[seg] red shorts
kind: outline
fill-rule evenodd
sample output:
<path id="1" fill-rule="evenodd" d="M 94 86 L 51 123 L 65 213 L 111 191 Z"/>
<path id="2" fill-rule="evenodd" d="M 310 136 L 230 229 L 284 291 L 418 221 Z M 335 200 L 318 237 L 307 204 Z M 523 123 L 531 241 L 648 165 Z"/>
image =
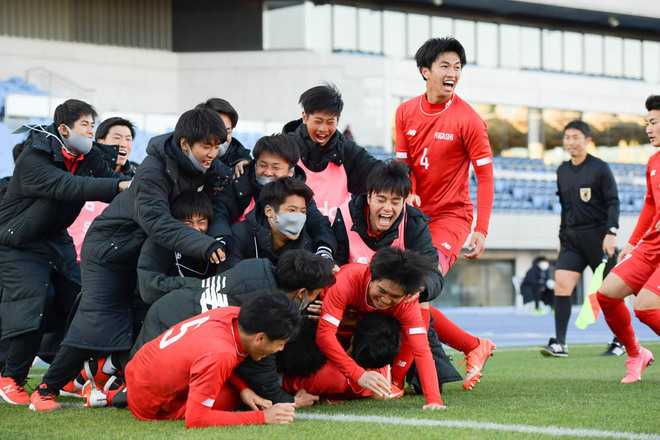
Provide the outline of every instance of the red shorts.
<path id="1" fill-rule="evenodd" d="M 647 241 L 642 241 L 636 248 L 611 270 L 618 276 L 637 294 L 643 288 L 647 289 L 659 295 L 660 295 L 660 254 L 656 243 Z"/>
<path id="2" fill-rule="evenodd" d="M 446 274 L 457 258 L 471 231 L 471 223 L 464 219 L 452 216 L 452 217 L 443 216 L 441 217 L 433 217 L 429 227 L 433 243 L 438 250 L 439 263 L 442 268 L 443 274 Z"/>

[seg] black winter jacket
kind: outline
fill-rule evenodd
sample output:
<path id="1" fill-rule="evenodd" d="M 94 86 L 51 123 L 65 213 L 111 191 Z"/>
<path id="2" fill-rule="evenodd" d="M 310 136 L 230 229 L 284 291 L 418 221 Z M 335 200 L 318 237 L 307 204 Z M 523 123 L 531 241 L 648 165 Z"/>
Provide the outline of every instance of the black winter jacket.
<path id="1" fill-rule="evenodd" d="M 226 165 L 230 167 L 234 167 L 238 163 L 244 160 L 251 161 L 250 151 L 246 148 L 236 138 L 232 137 L 230 144 L 226 152 L 218 159 Z"/>
<path id="2" fill-rule="evenodd" d="M 417 208 L 407 205 L 407 220 L 404 231 L 404 245 L 406 250 L 413 250 L 432 259 L 438 265 L 438 250 L 434 247 L 428 225 L 429 217 Z M 366 245 L 371 249 L 375 251 L 392 245 L 393 241 L 399 237 L 398 229 L 404 215 L 400 215 L 391 227 L 377 238 L 368 234 L 368 227 L 365 212 L 368 205 L 366 194 L 362 194 L 349 201 L 349 209 L 353 223 L 352 230 L 358 233 Z M 342 212 L 338 210 L 333 226 L 337 239 L 338 245 L 336 262 L 340 265 L 348 263 L 350 247 Z M 420 296 L 420 302 L 430 301 L 436 298 L 441 293 L 444 283 L 444 279 L 441 273 L 437 270 L 427 278 L 427 288 Z"/>
<path id="3" fill-rule="evenodd" d="M 352 194 L 360 194 L 366 192 L 366 178 L 373 168 L 381 162 L 369 154 L 366 150 L 346 138 L 338 129 L 323 147 L 311 140 L 305 124 L 299 119 L 288 123 L 283 127 L 283 132 L 292 136 L 300 148 L 300 157 L 303 164 L 312 172 L 323 172 L 330 161 L 338 165 L 344 165 L 348 181 L 348 191 Z"/>
<path id="4" fill-rule="evenodd" d="M 209 229 L 208 234 L 214 237 L 232 237 L 232 225 L 244 212 L 248 208 L 253 198 L 257 203 L 262 187 L 256 181 L 256 177 L 254 164 L 250 164 L 245 169 L 244 174 L 235 179 L 216 196 L 213 203 L 215 216 L 213 224 Z M 315 202 L 311 200 L 307 205 L 307 215 L 306 228 L 313 242 L 314 251 L 324 245 L 334 253 L 336 246 L 336 242 L 328 218 L 319 212 Z M 304 171 L 299 166 L 295 166 L 294 176 L 304 182 L 306 178 Z"/>

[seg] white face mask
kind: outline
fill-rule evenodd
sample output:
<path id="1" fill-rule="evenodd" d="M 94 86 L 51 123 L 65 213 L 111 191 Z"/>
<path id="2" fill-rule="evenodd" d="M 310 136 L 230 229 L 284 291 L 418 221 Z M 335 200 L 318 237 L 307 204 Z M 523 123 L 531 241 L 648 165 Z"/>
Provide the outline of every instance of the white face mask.
<path id="1" fill-rule="evenodd" d="M 278 179 L 274 177 L 262 176 L 255 176 L 255 179 L 258 185 L 263 186 L 267 185 L 269 183 L 273 182 L 277 180 Z"/>
<path id="2" fill-rule="evenodd" d="M 76 133 L 67 125 L 65 125 L 69 133 L 69 137 L 67 140 L 64 136 L 61 131 L 59 131 L 63 141 L 68 150 L 72 150 L 77 153 L 85 155 L 91 151 L 93 143 L 93 139 L 88 137 L 82 136 Z"/>
<path id="3" fill-rule="evenodd" d="M 195 169 L 203 173 L 205 173 L 207 170 L 202 163 L 199 162 L 192 153 L 191 148 L 190 146 L 187 151 L 182 149 L 183 153 L 187 156 L 190 161 Z"/>
<path id="4" fill-rule="evenodd" d="M 222 157 L 227 151 L 229 147 L 230 143 L 230 141 L 225 141 L 225 142 L 219 145 L 218 156 L 218 157 Z"/>
<path id="5" fill-rule="evenodd" d="M 549 267 L 549 262 L 543 261 L 541 262 L 539 262 L 538 265 L 539 269 L 540 269 L 544 271 L 548 269 Z"/>
<path id="6" fill-rule="evenodd" d="M 274 212 L 278 220 L 272 219 L 274 227 L 285 235 L 295 237 L 297 238 L 300 234 L 303 227 L 306 221 L 306 214 L 299 212 L 281 212 L 283 213 Z"/>

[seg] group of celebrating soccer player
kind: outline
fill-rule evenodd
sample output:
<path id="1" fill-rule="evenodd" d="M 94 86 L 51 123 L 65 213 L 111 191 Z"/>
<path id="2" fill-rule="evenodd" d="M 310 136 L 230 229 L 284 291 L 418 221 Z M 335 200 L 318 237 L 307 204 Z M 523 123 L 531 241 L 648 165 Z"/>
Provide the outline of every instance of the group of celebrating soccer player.
<path id="1" fill-rule="evenodd" d="M 339 90 L 330 83 L 307 89 L 300 97 L 303 118 L 287 123 L 281 133 L 260 138 L 251 153 L 232 135 L 239 115 L 228 101 L 214 97 L 181 115 L 173 132 L 150 139 L 145 160 L 138 167 L 128 160 L 135 131 L 130 121 L 112 117 L 99 125 L 93 142 L 96 111 L 88 103 L 71 99 L 58 106 L 51 126 L 26 125 L 28 136 L 0 204 L 1 365 L 0 395 L 7 403 L 28 405 L 33 411 L 61 410 L 58 395 L 82 396 L 88 406 L 126 407 L 142 420 L 185 419 L 187 427 L 293 422 L 296 408 L 357 398 L 401 398 L 406 382 L 427 399 L 423 409 L 442 410 L 441 384 L 460 380 L 467 391 L 479 383 L 485 363 L 496 347 L 492 341 L 465 332 L 429 303 L 441 293 L 446 275 L 467 241 L 467 259 L 478 259 L 484 252 L 494 192 L 492 154 L 484 120 L 454 92 L 466 62 L 464 47 L 454 38 L 432 38 L 419 48 L 415 60 L 426 85 L 425 93 L 402 104 L 396 112 L 396 160 L 379 161 L 336 129 L 344 106 Z M 635 310 L 639 319 L 660 334 L 660 299 L 656 272 L 660 223 L 653 156 L 649 162 L 648 193 L 637 228 L 597 296 L 608 324 L 628 353 L 626 382 L 637 381 L 654 356 L 636 341 L 622 297 L 636 293 Z M 618 226 L 618 206 L 588 217 L 600 194 L 609 201 L 596 169 L 586 207 L 567 209 L 584 191 L 583 181 L 560 193 L 562 217 L 560 269 L 580 272 L 593 261 L 594 246 L 613 255 L 612 238 Z M 70 230 L 88 200 L 109 203 L 90 223 L 78 254 Z M 660 147 L 660 95 L 647 100 L 649 140 Z M 24 388 L 32 361 L 37 355 L 51 365 L 31 395 Z M 441 343 L 465 353 L 465 378 L 454 369 Z M 478 183 L 475 227 L 468 183 L 471 165 Z M 568 170 L 581 177 L 588 155 Z M 574 240 L 590 227 L 592 240 Z"/>

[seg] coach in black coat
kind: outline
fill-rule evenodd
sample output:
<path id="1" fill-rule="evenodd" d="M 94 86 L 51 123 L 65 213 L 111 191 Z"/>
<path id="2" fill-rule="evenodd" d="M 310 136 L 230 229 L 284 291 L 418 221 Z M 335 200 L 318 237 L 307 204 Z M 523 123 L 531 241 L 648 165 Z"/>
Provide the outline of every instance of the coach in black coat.
<path id="1" fill-rule="evenodd" d="M 86 154 L 77 156 L 77 166 L 70 171 L 64 156 L 62 138 L 55 123 L 30 132 L 25 149 L 18 159 L 7 192 L 0 205 L 0 289 L 2 293 L 2 340 L 32 335 L 34 340 L 23 347 L 30 352 L 38 348 L 42 333 L 63 331 L 63 324 L 80 288 L 80 270 L 72 240 L 66 230 L 79 214 L 86 201 L 91 200 L 111 201 L 119 193 L 121 178 L 106 166 L 99 151 L 95 146 Z M 12 367 L 8 362 L 7 375 L 16 376 L 27 374 L 25 365 Z M 83 103 L 83 113 L 95 111 L 89 105 Z M 25 356 L 28 368 L 36 352 Z M 70 122 L 66 125 L 76 126 Z"/>
<path id="2" fill-rule="evenodd" d="M 81 254 L 83 281 L 80 304 L 62 343 L 62 347 L 44 378 L 44 382 L 52 392 L 60 389 L 77 374 L 86 358 L 97 352 L 117 352 L 131 349 L 134 341 L 132 295 L 136 285 L 136 267 L 141 246 L 148 235 L 165 248 L 176 249 L 195 258 L 209 260 L 220 246 L 215 240 L 175 219 L 170 212 L 170 203 L 183 191 L 212 191 L 214 173 L 202 165 L 193 155 L 208 142 L 223 142 L 227 134 L 217 113 L 202 108 L 185 112 L 179 119 L 174 133 L 153 138 L 147 149 L 148 155 L 140 166 L 130 188 L 117 198 L 95 219 L 86 235 Z"/>

